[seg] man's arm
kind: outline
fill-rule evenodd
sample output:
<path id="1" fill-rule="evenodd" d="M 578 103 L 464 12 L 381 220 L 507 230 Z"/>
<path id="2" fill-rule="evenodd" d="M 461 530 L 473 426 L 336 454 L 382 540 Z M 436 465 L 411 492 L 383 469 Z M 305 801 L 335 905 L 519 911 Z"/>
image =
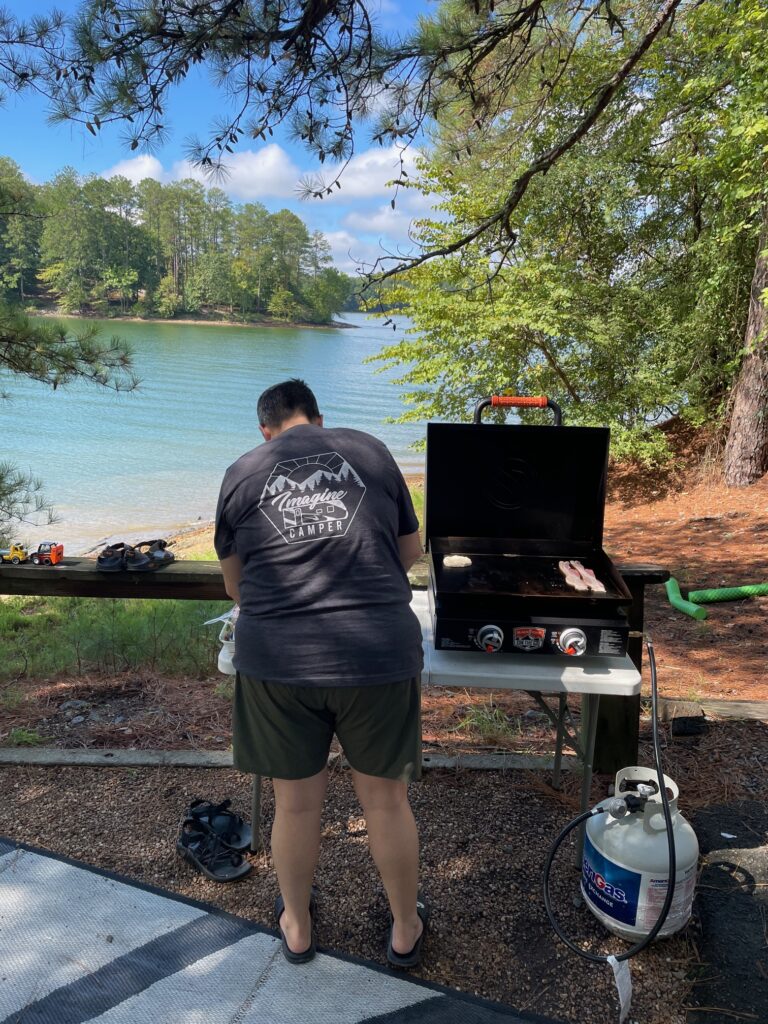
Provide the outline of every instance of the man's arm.
<path id="1" fill-rule="evenodd" d="M 242 575 L 242 564 L 237 553 L 220 560 L 220 564 L 224 580 L 225 589 L 228 595 L 236 604 L 240 604 L 239 586 Z"/>
<path id="2" fill-rule="evenodd" d="M 400 559 L 406 572 L 410 569 L 417 560 L 423 553 L 419 532 L 417 531 L 413 533 L 404 535 L 398 537 L 398 543 Z"/>

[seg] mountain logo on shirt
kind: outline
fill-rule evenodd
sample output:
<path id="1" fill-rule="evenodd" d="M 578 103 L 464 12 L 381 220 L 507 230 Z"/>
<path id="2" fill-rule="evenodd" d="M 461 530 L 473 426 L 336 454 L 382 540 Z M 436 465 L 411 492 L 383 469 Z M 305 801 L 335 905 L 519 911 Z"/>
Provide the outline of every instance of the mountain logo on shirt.
<path id="1" fill-rule="evenodd" d="M 260 497 L 259 508 L 288 544 L 345 536 L 365 494 L 366 487 L 354 468 L 336 451 L 297 459 L 281 461 L 274 466 Z"/>

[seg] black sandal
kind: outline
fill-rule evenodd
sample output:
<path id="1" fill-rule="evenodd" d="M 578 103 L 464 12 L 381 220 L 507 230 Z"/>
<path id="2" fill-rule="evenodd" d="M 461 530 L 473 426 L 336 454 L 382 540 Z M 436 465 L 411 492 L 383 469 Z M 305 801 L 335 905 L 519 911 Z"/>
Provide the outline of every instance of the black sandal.
<path id="1" fill-rule="evenodd" d="M 303 964 L 313 959 L 316 953 L 316 946 L 314 928 L 316 908 L 316 889 L 312 887 L 310 898 L 309 909 L 311 921 L 311 939 L 309 947 L 301 953 L 295 953 L 288 945 L 285 935 L 280 926 L 280 919 L 285 909 L 285 904 L 281 894 L 276 897 L 274 909 L 276 926 L 281 939 L 282 951 L 285 958 L 291 964 Z"/>
<path id="2" fill-rule="evenodd" d="M 218 835 L 195 818 L 185 818 L 182 822 L 180 834 L 176 844 L 178 853 L 204 875 L 214 881 L 221 882 L 231 882 L 241 879 L 251 871 L 251 864 L 243 858 L 241 853 L 232 849 L 224 843 Z"/>
<path id="3" fill-rule="evenodd" d="M 196 819 L 216 833 L 228 847 L 241 851 L 246 849 L 251 845 L 252 835 L 251 826 L 245 823 L 243 818 L 228 809 L 231 805 L 231 799 L 226 799 L 218 804 L 200 799 L 194 799 L 187 810 L 187 817 Z"/>
<path id="4" fill-rule="evenodd" d="M 174 554 L 168 550 L 168 542 L 162 539 L 156 539 L 142 542 L 126 548 L 125 561 L 125 567 L 130 571 L 153 571 L 176 560 Z"/>
<path id="5" fill-rule="evenodd" d="M 405 954 L 401 954 L 394 951 L 392 943 L 393 922 L 391 919 L 387 953 L 387 961 L 391 967 L 399 969 L 408 969 L 418 966 L 420 962 L 422 946 L 427 930 L 429 918 L 429 910 L 420 895 L 417 901 L 417 914 L 423 925 L 422 932 L 411 950 Z"/>
<path id="6" fill-rule="evenodd" d="M 97 569 L 106 572 L 117 572 L 125 569 L 125 561 L 127 548 L 124 542 L 118 542 L 106 546 L 97 557 Z"/>

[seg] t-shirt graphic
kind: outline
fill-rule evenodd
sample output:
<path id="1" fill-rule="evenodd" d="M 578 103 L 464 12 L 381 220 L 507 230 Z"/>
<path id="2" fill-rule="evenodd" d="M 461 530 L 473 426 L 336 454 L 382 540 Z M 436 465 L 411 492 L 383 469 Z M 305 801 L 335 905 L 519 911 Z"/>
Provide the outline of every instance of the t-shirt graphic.
<path id="1" fill-rule="evenodd" d="M 345 536 L 365 494 L 366 487 L 354 468 L 336 451 L 276 463 L 260 497 L 259 508 L 288 544 Z"/>

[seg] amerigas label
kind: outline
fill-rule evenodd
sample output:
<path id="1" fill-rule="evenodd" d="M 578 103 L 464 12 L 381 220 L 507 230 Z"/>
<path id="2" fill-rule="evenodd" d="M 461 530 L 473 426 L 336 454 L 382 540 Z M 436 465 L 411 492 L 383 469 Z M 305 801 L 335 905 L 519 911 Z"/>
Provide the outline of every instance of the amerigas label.
<path id="1" fill-rule="evenodd" d="M 287 544 L 298 543 L 345 536 L 367 490 L 356 470 L 336 451 L 282 462 L 275 465 L 266 483 L 258 507 Z"/>

